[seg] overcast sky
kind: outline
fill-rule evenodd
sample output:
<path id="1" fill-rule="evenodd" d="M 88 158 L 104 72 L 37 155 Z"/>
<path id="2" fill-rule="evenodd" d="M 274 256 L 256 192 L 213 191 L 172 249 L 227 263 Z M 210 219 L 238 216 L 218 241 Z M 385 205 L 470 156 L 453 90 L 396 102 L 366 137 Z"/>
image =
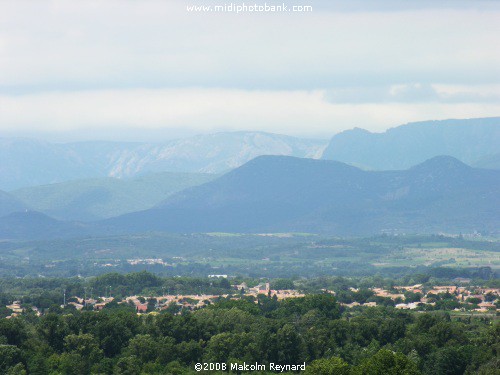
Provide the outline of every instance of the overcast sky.
<path id="1" fill-rule="evenodd" d="M 258 130 L 299 136 L 328 138 L 337 132 L 357 126 L 376 131 L 417 120 L 500 116 L 500 1 L 384 0 L 373 1 L 283 0 L 288 5 L 313 5 L 312 13 L 195 13 L 186 11 L 188 5 L 224 5 L 232 2 L 223 0 L 46 1 L 0 0 L 0 135 L 121 139 L 157 137 L 168 138 L 200 133 L 233 130 Z M 252 0 L 245 4 L 265 4 L 259 0 Z"/>

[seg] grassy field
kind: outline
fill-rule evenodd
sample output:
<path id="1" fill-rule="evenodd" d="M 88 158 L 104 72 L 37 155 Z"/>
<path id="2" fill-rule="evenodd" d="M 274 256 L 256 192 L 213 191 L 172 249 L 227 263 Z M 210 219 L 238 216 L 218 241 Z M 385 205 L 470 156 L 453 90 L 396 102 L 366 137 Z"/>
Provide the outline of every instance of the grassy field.
<path id="1" fill-rule="evenodd" d="M 449 247 L 436 245 L 430 246 L 427 243 L 425 247 L 406 247 L 395 252 L 388 254 L 381 258 L 380 262 L 374 263 L 375 266 L 402 266 L 400 265 L 409 266 L 415 265 L 434 266 L 465 267 L 480 267 L 487 266 L 496 269 L 500 269 L 500 253 L 489 250 L 477 250 L 473 249 Z"/>
<path id="2" fill-rule="evenodd" d="M 287 277 L 291 275 L 309 277 L 324 275 L 374 274 L 378 272 L 424 272 L 428 269 L 440 267 L 458 269 L 489 267 L 494 271 L 500 271 L 500 242 L 488 240 L 466 240 L 459 238 L 439 236 L 385 236 L 346 239 L 316 236 L 300 233 L 246 234 L 230 233 L 180 234 L 151 233 L 134 236 L 115 236 L 86 239 L 19 242 L 0 242 L 0 276 L 7 275 L 23 276 L 27 274 L 52 275 L 81 273 L 89 274 L 102 273 L 111 263 L 114 270 L 130 272 L 145 268 L 152 271 L 169 274 L 211 274 L 218 270 L 224 274 L 250 274 L 260 276 Z M 160 258 L 170 266 L 135 266 L 128 264 L 127 259 Z"/>

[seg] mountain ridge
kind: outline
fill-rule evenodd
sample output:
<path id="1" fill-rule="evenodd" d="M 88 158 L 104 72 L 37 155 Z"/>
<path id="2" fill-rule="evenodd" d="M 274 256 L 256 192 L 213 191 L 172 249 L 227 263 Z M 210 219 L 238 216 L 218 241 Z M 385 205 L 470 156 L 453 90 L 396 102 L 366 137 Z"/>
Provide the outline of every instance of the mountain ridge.
<path id="1" fill-rule="evenodd" d="M 17 212 L 25 210 L 28 208 L 25 204 L 13 195 L 6 192 L 0 190 L 0 217 L 8 215 L 14 212 Z"/>
<path id="2" fill-rule="evenodd" d="M 234 232 L 298 231 L 325 232 L 336 234 L 362 234 L 384 230 L 433 232 L 449 230 L 458 231 L 484 227 L 495 231 L 500 217 L 493 207 L 499 207 L 500 171 L 484 170 L 472 168 L 451 157 L 437 157 L 417 167 L 401 171 L 365 171 L 341 162 L 295 158 L 283 156 L 261 156 L 213 181 L 178 193 L 152 209 L 107 220 L 105 223 L 123 230 L 143 230 L 185 232 L 223 231 Z"/>
<path id="3" fill-rule="evenodd" d="M 344 131 L 334 136 L 322 155 L 322 159 L 340 161 L 369 170 L 390 170 L 407 169 L 432 157 L 445 154 L 455 157 L 465 163 L 472 165 L 497 153 L 500 142 L 500 117 L 457 120 L 453 119 L 447 120 L 415 122 L 391 128 L 381 133 L 375 133 L 359 128 Z"/>
<path id="4" fill-rule="evenodd" d="M 213 134 L 203 135 L 163 142 L 153 143 L 92 141 L 65 143 L 53 143 L 23 138 L 0 138 L 0 189 L 10 191 L 22 188 L 89 178 L 105 177 L 128 178 L 147 173 L 166 172 L 221 173 L 241 165 L 257 156 L 267 154 L 283 154 L 304 157 L 319 157 L 328 141 L 304 139 L 284 135 L 261 132 L 222 132 Z"/>
<path id="5" fill-rule="evenodd" d="M 120 179 L 109 177 L 71 181 L 54 184 L 21 189 L 11 192 L 11 195 L 33 209 L 60 220 L 79 221 L 93 221 L 120 215 L 126 213 L 150 208 L 165 199 L 170 195 L 191 186 L 198 185 L 214 179 L 218 175 L 211 174 L 163 172 L 159 173 L 147 174 L 129 179 Z"/>
<path id="6" fill-rule="evenodd" d="M 377 171 L 365 171 L 342 162 L 308 159 L 285 156 L 260 156 L 212 181 L 176 193 L 153 208 L 91 223 L 63 222 L 32 211 L 19 212 L 0 218 L 0 239 L 21 239 L 135 234 L 149 232 L 195 233 L 212 232 L 263 233 L 290 232 L 305 232 L 349 236 L 386 233 L 468 233 L 476 231 L 496 235 L 500 226 L 500 171 L 472 168 L 451 157 L 438 156 L 407 170 Z"/>

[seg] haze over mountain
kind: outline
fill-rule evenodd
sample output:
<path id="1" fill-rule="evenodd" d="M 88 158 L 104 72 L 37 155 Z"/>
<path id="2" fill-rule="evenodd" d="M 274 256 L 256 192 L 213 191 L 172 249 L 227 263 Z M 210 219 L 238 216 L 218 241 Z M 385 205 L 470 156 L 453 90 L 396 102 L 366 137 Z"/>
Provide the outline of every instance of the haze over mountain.
<path id="1" fill-rule="evenodd" d="M 11 191 L 19 188 L 63 182 L 72 180 L 102 177 L 126 178 L 154 172 L 190 172 L 219 173 L 237 167 L 259 155 L 284 155 L 319 158 L 327 141 L 302 139 L 287 136 L 260 132 L 233 132 L 204 135 L 161 143 L 137 143 L 96 141 L 68 143 L 52 143 L 30 139 L 10 138 L 0 138 L 0 189 Z"/>
<path id="2" fill-rule="evenodd" d="M 491 160 L 497 154 L 496 158 L 497 162 L 500 149 L 500 117 L 485 118 L 462 120 L 429 121 L 413 123 L 390 129 L 382 133 L 372 133 L 366 130 L 358 128 L 342 132 L 334 136 L 325 150 L 322 159 L 341 161 L 364 169 L 379 170 L 386 170 L 405 169 L 438 155 L 450 155 L 470 165 L 476 165 L 480 167 L 499 168 L 500 164 Z"/>
<path id="3" fill-rule="evenodd" d="M 12 239 L 16 240 L 37 239 L 64 238 L 79 237 L 94 234 L 96 229 L 81 223 L 60 221 L 36 211 L 26 210 L 21 212 L 14 212 L 0 218 L 0 239 Z"/>
<path id="4" fill-rule="evenodd" d="M 479 167 L 477 168 L 494 169 L 500 169 L 500 152 L 495 154 L 486 156 L 480 159 L 474 163 L 474 166 Z"/>
<path id="5" fill-rule="evenodd" d="M 184 172 L 221 173 L 235 168 L 260 155 L 281 155 L 341 161 L 364 169 L 379 170 L 405 169 L 437 155 L 450 155 L 470 165 L 487 168 L 499 169 L 500 118 L 491 118 L 460 120 L 432 121 L 409 124 L 390 129 L 383 133 L 374 133 L 358 128 L 335 135 L 327 146 L 327 141 L 302 139 L 281 135 L 258 132 L 238 132 L 203 135 L 160 143 L 145 143 L 94 141 L 66 143 L 51 143 L 32 139 L 10 138 L 0 138 L 0 190 L 11 191 L 22 188 L 84 179 L 105 177 L 128 178 L 155 172 Z"/>
<path id="6" fill-rule="evenodd" d="M 230 172 L 208 183 L 186 189 L 173 195 L 152 209 L 132 213 L 94 223 L 63 222 L 34 211 L 17 212 L 0 218 L 0 239 L 52 238 L 90 235 L 127 234 L 155 231 L 188 233 L 193 232 L 306 232 L 342 235 L 356 235 L 386 232 L 395 233 L 434 233 L 442 231 L 452 233 L 479 231 L 486 233 L 497 233 L 500 226 L 500 171 L 472 168 L 451 157 L 445 156 L 436 157 L 405 171 L 365 171 L 340 162 L 279 156 L 261 156 Z"/>
<path id="7" fill-rule="evenodd" d="M 322 232 L 341 235 L 348 235 L 387 232 L 429 232 L 448 231 L 452 232 L 480 230 L 485 231 L 497 231 L 500 226 L 500 171 L 471 168 L 454 158 L 446 156 L 435 157 L 421 164 L 404 171 L 365 171 L 340 162 L 277 156 L 261 156 L 209 183 L 185 190 L 172 196 L 156 208 L 111 219 L 103 223 L 124 232 L 158 231 L 191 232 L 225 231 L 230 232 Z"/>
<path id="8" fill-rule="evenodd" d="M 25 188 L 10 193 L 29 207 L 57 219 L 64 220 L 89 221 L 107 218 L 150 208 L 162 201 L 172 194 L 189 187 L 199 185 L 212 180 L 218 176 L 214 174 L 162 172 L 140 176 L 132 179 L 102 178 L 70 181 L 61 183 Z M 11 209 L 10 213 L 16 211 Z"/>
<path id="9" fill-rule="evenodd" d="M 0 217 L 5 216 L 11 213 L 25 210 L 27 207 L 18 199 L 12 195 L 3 191 L 0 191 Z"/>

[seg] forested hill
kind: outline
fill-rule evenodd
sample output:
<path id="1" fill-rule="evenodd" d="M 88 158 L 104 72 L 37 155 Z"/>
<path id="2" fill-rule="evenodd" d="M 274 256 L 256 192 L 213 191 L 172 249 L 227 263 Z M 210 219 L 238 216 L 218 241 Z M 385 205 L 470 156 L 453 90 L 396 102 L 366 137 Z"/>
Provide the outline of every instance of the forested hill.
<path id="1" fill-rule="evenodd" d="M 186 190 L 173 196 L 153 209 L 122 216 L 102 223 L 124 232 L 155 230 L 181 232 L 205 232 L 216 231 L 239 232 L 279 232 L 288 231 L 325 232 L 344 235 L 348 234 L 379 233 L 383 231 L 427 232 L 448 231 L 498 230 L 500 219 L 497 208 L 500 204 L 500 171 L 476 169 L 470 167 L 451 157 L 441 156 L 404 171 L 369 172 L 338 162 L 263 155 L 212 182 Z"/>
<path id="2" fill-rule="evenodd" d="M 181 191 L 153 208 L 87 224 L 63 222 L 32 211 L 25 211 L 0 217 L 0 238 L 15 239 L 66 237 L 87 235 L 128 234 L 154 231 L 184 233 L 215 232 L 260 233 L 295 232 L 324 233 L 343 236 L 388 233 L 470 233 L 477 231 L 487 234 L 496 234 L 500 225 L 500 171 L 472 168 L 451 157 L 445 156 L 436 157 L 407 170 L 397 171 L 365 171 L 340 162 L 279 156 L 261 156 L 230 172 L 208 183 Z"/>
<path id="3" fill-rule="evenodd" d="M 188 187 L 195 186 L 215 179 L 218 175 L 212 174 L 163 172 L 144 175 L 129 179 L 122 179 L 107 177 L 72 181 L 26 188 L 11 192 L 11 195 L 33 209 L 60 220 L 91 221 L 112 217 L 127 213 L 151 208 L 171 195 Z M 8 212 L 14 212 L 13 208 Z"/>

